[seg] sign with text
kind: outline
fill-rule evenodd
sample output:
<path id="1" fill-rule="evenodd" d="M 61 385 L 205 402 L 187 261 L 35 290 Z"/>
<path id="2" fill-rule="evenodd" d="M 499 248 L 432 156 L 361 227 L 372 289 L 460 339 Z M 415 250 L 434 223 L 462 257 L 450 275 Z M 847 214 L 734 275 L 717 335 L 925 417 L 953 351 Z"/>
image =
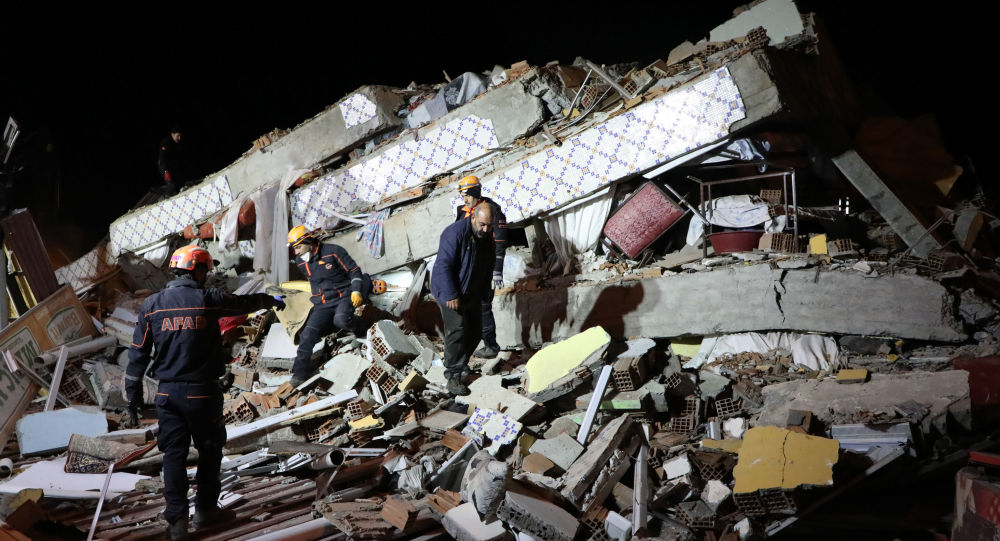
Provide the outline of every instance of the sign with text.
<path id="1" fill-rule="evenodd" d="M 0 352 L 9 352 L 11 359 L 29 364 L 42 352 L 56 347 L 83 336 L 94 336 L 98 334 L 90 317 L 69 286 L 64 286 L 0 331 Z M 20 371 L 12 372 L 7 363 L 0 362 L 0 445 L 6 442 L 22 412 L 37 391 L 37 386 Z"/>

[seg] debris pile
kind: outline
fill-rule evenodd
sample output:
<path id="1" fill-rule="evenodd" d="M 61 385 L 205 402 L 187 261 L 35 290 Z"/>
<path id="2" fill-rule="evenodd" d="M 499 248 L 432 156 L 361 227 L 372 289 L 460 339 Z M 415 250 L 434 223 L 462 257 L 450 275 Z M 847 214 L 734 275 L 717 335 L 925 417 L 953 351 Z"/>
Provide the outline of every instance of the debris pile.
<path id="1" fill-rule="evenodd" d="M 112 224 L 108 243 L 56 273 L 33 260 L 30 213 L 2 225 L 17 241 L 16 320 L 0 331 L 2 435 L 9 440 L 0 467 L 4 531 L 78 537 L 89 529 L 103 539 L 152 539 L 163 535 L 162 456 L 155 448 L 155 382 L 147 377 L 143 427 L 125 430 L 124 367 L 141 300 L 164 284 L 166 258 L 179 243 L 202 243 L 221 259 L 211 280 L 238 293 L 284 294 L 287 308 L 232 317 L 221 324 L 229 358 L 224 411 L 227 433 L 220 505 L 236 512 L 235 522 L 198 532 L 205 539 L 244 539 L 294 529 L 305 538 L 404 539 L 448 535 L 462 541 L 512 539 L 563 540 L 742 540 L 772 536 L 807 519 L 890 464 L 919 473 L 960 466 L 966 449 L 994 446 L 995 372 L 1000 345 L 994 205 L 973 175 L 965 175 L 927 131 L 915 131 L 885 153 L 885 131 L 896 123 L 843 108 L 851 91 L 835 65 L 816 60 L 826 45 L 812 18 L 787 0 L 766 0 L 750 6 L 698 44 L 684 43 L 653 64 L 498 66 L 482 74 L 466 73 L 437 86 L 363 87 L 293 130 L 273 130 L 229 168 L 175 197 L 137 209 Z M 454 183 L 469 173 L 482 178 L 483 192 L 504 208 L 513 240 L 493 304 L 502 354 L 469 362 L 468 397 L 448 394 L 439 310 L 427 287 L 440 233 L 455 217 Z M 386 281 L 388 291 L 357 308 L 364 335 L 341 331 L 325 337 L 312 352 L 313 377 L 293 387 L 289 374 L 309 306 L 309 285 L 289 270 L 285 234 L 299 223 L 347 249 L 364 271 Z M 804 80 L 842 81 L 844 104 L 815 99 Z M 914 177 L 905 157 L 928 147 L 937 164 Z M 959 483 L 996 487 L 989 476 L 966 471 Z M 815 125 L 828 125 L 830 144 L 819 145 Z M 981 519 L 964 506 L 965 528 Z"/>

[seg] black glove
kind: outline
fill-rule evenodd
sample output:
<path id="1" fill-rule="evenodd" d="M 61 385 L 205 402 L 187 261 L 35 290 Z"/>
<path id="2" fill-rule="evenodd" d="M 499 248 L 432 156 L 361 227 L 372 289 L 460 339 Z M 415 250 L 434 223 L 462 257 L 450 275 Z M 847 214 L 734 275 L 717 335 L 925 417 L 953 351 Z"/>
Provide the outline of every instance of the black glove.
<path id="1" fill-rule="evenodd" d="M 128 421 L 128 428 L 138 428 L 140 425 L 139 421 L 139 417 L 140 407 L 137 405 L 130 404 L 128 408 L 128 412 L 129 416 Z"/>
<path id="2" fill-rule="evenodd" d="M 272 307 L 279 311 L 285 309 L 287 304 L 283 301 L 284 295 L 275 295 L 273 298 Z"/>

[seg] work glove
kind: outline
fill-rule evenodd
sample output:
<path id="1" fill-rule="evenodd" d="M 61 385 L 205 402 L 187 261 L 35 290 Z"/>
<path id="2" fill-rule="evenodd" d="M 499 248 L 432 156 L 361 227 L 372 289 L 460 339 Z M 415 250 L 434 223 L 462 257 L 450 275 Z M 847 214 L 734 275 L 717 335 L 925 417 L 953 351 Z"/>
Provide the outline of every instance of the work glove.
<path id="1" fill-rule="evenodd" d="M 351 300 L 352 306 L 356 308 L 360 306 L 363 302 L 363 298 L 360 293 L 355 291 L 351 293 Z"/>
<path id="2" fill-rule="evenodd" d="M 504 287 L 504 284 L 502 272 L 498 272 L 494 271 L 492 277 L 493 275 L 493 289 L 500 289 Z"/>
<path id="3" fill-rule="evenodd" d="M 130 404 L 128 408 L 128 413 L 127 428 L 137 428 L 140 426 L 139 419 L 139 414 L 140 410 L 139 406 L 135 406 Z"/>
<path id="4" fill-rule="evenodd" d="M 283 301 L 284 295 L 274 295 L 273 298 L 272 307 L 279 311 L 285 309 L 287 304 Z"/>

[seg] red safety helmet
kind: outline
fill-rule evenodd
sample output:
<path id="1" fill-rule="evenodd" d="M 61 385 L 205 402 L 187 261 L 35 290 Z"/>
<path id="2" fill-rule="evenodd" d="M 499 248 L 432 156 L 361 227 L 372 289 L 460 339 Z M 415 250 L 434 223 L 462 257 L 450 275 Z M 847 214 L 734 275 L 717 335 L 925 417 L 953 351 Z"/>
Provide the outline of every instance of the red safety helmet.
<path id="1" fill-rule="evenodd" d="M 213 269 L 213 261 L 211 256 L 207 250 L 197 245 L 187 245 L 178 249 L 172 254 L 168 268 L 174 268 L 193 271 L 198 263 L 202 263 L 206 265 L 207 270 Z"/>

